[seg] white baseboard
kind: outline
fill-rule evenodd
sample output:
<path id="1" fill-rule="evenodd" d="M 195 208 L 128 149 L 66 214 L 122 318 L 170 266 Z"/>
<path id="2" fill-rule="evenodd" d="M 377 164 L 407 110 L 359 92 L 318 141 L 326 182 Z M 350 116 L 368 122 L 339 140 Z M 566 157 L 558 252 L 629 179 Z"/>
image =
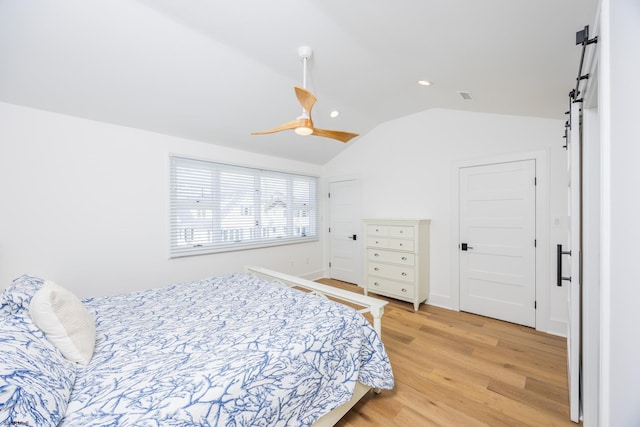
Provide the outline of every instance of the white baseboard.
<path id="1" fill-rule="evenodd" d="M 316 270 L 318 271 L 314 271 L 306 273 L 298 276 L 304 279 L 313 281 L 326 277 L 324 273 L 324 270 Z"/>
<path id="2" fill-rule="evenodd" d="M 456 304 L 452 304 L 452 298 L 449 296 L 435 294 L 430 294 L 426 302 L 428 305 L 432 305 L 438 307 L 456 311 L 460 311 Z"/>

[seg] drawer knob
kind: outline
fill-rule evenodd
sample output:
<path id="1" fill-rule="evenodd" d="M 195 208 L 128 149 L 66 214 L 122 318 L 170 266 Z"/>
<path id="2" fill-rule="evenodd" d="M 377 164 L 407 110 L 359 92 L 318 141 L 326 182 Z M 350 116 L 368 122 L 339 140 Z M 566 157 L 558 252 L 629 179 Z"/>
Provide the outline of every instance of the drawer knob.
<path id="1" fill-rule="evenodd" d="M 402 247 L 403 245 L 403 243 L 401 243 L 398 245 Z"/>
<path id="2" fill-rule="evenodd" d="M 377 244 L 379 244 L 379 241 L 374 242 Z"/>
<path id="3" fill-rule="evenodd" d="M 379 257 L 379 254 L 378 253 L 374 253 L 375 258 L 376 257 Z"/>
<path id="4" fill-rule="evenodd" d="M 405 272 L 400 273 L 403 275 L 401 276 L 407 276 L 407 273 Z"/>
<path id="5" fill-rule="evenodd" d="M 407 291 L 408 290 L 404 288 L 400 289 L 402 290 L 402 292 L 406 293 Z"/>
<path id="6" fill-rule="evenodd" d="M 400 234 L 404 233 L 403 232 L 403 230 L 400 230 Z"/>
<path id="7" fill-rule="evenodd" d="M 374 267 L 374 271 L 379 271 L 379 268 L 378 267 Z"/>
<path id="8" fill-rule="evenodd" d="M 407 259 L 408 258 L 403 256 L 401 259 L 402 261 L 406 261 Z"/>
<path id="9" fill-rule="evenodd" d="M 379 283 L 378 282 L 374 282 L 374 286 L 379 286 Z"/>

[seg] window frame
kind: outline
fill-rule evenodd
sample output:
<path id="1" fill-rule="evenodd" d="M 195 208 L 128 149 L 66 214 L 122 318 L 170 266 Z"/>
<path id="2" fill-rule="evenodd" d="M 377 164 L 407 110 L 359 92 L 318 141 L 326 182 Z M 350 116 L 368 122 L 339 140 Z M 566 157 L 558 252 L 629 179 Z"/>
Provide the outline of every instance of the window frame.
<path id="1" fill-rule="evenodd" d="M 169 154 L 169 258 L 174 258 L 245 250 L 319 241 L 320 235 L 319 177 L 315 176 L 214 161 L 174 154 Z M 270 216 L 265 214 L 265 201 L 268 196 L 272 197 L 270 205 L 281 210 Z M 238 198 L 237 206 L 232 207 L 236 214 L 225 216 L 222 211 Z M 222 225 L 222 221 L 233 222 L 235 217 L 237 224 L 230 228 Z M 251 179 L 253 188 L 245 186 L 242 177 Z M 234 197 L 225 199 L 222 195 L 225 191 L 233 193 Z M 229 184 L 224 188 L 220 183 L 226 179 Z M 188 232 L 194 243 L 189 247 Z M 194 195 L 194 189 L 200 191 L 202 195 Z M 239 177 L 235 182 L 232 178 L 233 174 Z M 241 220 L 242 215 L 252 217 Z M 211 181 L 202 180 L 203 175 Z M 284 187 L 286 191 L 275 191 Z M 267 219 L 272 223 L 267 227 Z"/>

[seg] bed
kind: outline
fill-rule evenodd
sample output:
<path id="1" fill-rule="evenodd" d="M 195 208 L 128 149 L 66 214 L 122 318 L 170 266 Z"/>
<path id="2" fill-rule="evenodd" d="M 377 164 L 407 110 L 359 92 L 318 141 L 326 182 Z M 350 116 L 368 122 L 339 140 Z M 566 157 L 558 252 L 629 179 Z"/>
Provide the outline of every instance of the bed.
<path id="1" fill-rule="evenodd" d="M 392 389 L 394 384 L 391 366 L 380 338 L 380 322 L 386 302 L 260 268 L 247 268 L 246 272 L 115 296 L 83 299 L 81 304 L 90 315 L 95 327 L 95 346 L 87 364 L 70 361 L 42 330 L 32 320 L 28 309 L 48 284 L 38 277 L 24 276 L 16 280 L 0 297 L 0 317 L 3 327 L 0 333 L 0 425 L 119 426 L 321 426 L 332 425 L 370 389 Z M 358 305 L 359 311 L 322 296 L 328 296 Z M 373 326 L 364 318 L 363 312 L 372 313 Z"/>

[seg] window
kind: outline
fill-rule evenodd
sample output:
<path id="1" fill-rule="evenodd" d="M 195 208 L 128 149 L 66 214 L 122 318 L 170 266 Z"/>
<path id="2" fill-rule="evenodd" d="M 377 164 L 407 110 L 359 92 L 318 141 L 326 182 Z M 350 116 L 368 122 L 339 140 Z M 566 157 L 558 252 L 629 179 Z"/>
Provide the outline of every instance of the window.
<path id="1" fill-rule="evenodd" d="M 170 256 L 177 257 L 261 247 L 318 240 L 317 178 L 313 177 L 237 166 L 171 156 L 170 165 Z"/>

